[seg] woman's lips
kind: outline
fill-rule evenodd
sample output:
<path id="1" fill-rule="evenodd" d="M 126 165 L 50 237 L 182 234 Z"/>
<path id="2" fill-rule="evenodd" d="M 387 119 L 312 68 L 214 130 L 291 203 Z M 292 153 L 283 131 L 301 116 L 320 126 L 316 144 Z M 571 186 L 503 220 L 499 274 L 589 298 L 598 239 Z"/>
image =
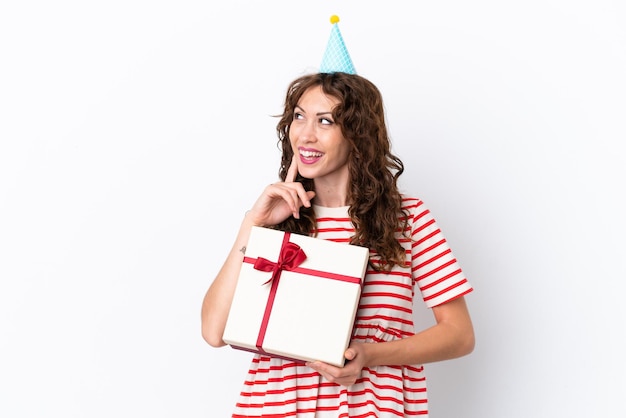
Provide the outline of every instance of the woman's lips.
<path id="1" fill-rule="evenodd" d="M 321 159 L 324 154 L 321 152 L 317 150 L 311 149 L 301 149 L 303 148 L 299 149 L 300 161 L 305 164 L 313 164 L 319 160 L 320 159 Z"/>

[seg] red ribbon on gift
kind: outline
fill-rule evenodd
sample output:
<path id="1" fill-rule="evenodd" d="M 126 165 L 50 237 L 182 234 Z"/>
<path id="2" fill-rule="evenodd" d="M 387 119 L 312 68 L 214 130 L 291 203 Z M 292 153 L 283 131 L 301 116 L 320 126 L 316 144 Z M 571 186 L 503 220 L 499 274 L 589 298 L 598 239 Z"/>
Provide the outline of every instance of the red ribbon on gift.
<path id="1" fill-rule="evenodd" d="M 270 317 L 282 271 L 286 270 L 299 273 L 358 284 L 361 284 L 361 278 L 303 268 L 299 266 L 307 257 L 299 245 L 289 242 L 290 236 L 290 232 L 285 232 L 277 262 L 273 262 L 261 257 L 255 258 L 244 256 L 244 262 L 254 264 L 254 268 L 261 271 L 272 272 L 271 278 L 263 284 L 271 283 L 268 299 L 256 343 L 256 346 L 259 352 L 267 354 L 262 347 Z"/>
<path id="2" fill-rule="evenodd" d="M 254 264 L 255 269 L 267 272 L 272 272 L 270 279 L 264 283 L 264 285 L 279 279 L 282 271 L 285 270 L 293 270 L 301 264 L 306 259 L 306 255 L 299 245 L 288 241 L 289 237 L 289 233 L 285 233 L 285 237 L 283 242 L 278 259 L 276 263 L 261 257 L 257 258 Z"/>
<path id="3" fill-rule="evenodd" d="M 271 286 L 269 295 L 256 344 L 257 349 L 264 353 L 262 346 L 273 305 L 280 277 L 283 270 L 293 270 L 301 264 L 306 259 L 306 255 L 299 245 L 289 242 L 290 236 L 290 232 L 285 232 L 277 262 L 275 263 L 259 256 L 254 264 L 254 268 L 261 271 L 272 272 L 270 279 L 263 284 L 267 284 L 271 282 Z"/>

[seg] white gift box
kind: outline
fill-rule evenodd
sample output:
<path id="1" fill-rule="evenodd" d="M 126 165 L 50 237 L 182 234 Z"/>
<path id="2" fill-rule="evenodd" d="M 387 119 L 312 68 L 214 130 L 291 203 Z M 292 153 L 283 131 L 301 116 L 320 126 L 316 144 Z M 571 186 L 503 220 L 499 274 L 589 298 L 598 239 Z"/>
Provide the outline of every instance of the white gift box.
<path id="1" fill-rule="evenodd" d="M 349 344 L 369 257 L 369 250 L 364 247 L 331 241 L 260 227 L 253 227 L 250 235 L 223 336 L 223 341 L 235 348 L 303 361 L 318 360 L 338 366 L 344 366 L 344 354 Z"/>

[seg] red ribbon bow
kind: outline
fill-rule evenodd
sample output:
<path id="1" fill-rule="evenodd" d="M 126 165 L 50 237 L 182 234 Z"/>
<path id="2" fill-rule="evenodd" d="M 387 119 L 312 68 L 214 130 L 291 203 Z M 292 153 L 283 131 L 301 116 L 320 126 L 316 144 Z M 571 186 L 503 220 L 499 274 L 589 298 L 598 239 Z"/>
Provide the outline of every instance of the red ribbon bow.
<path id="1" fill-rule="evenodd" d="M 264 285 L 280 278 L 281 273 L 284 269 L 289 271 L 296 269 L 307 257 L 301 247 L 294 243 L 290 242 L 285 242 L 281 249 L 277 262 L 273 262 L 261 257 L 257 258 L 254 264 L 254 268 L 261 271 L 272 272 L 270 279 L 264 283 Z"/>

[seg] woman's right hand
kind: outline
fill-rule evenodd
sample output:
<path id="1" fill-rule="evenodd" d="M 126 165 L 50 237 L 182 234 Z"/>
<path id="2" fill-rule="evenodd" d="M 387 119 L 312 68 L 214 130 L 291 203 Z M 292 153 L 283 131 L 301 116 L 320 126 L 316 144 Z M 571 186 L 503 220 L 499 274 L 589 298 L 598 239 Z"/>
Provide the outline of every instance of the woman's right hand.
<path id="1" fill-rule="evenodd" d="M 311 207 L 311 200 L 315 195 L 314 191 L 306 191 L 301 183 L 295 181 L 298 171 L 297 158 L 296 154 L 294 154 L 284 182 L 273 183 L 266 187 L 251 209 L 247 212 L 246 216 L 254 225 L 261 226 L 272 226 L 280 223 L 292 215 L 297 219 L 299 218 L 299 211 L 302 206 Z"/>

